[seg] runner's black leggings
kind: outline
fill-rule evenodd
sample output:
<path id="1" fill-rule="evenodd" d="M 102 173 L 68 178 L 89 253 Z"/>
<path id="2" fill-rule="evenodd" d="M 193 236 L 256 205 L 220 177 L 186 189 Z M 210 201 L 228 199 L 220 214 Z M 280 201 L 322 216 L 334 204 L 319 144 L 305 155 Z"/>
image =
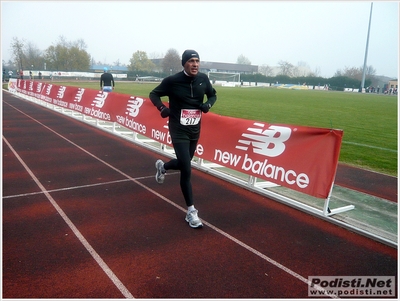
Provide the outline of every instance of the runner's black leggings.
<path id="1" fill-rule="evenodd" d="M 198 140 L 189 140 L 191 141 L 179 142 L 173 144 L 177 159 L 173 159 L 166 163 L 164 165 L 165 170 L 180 170 L 180 186 L 187 206 L 193 205 L 193 200 L 191 180 L 191 161 L 194 155 L 196 148 Z"/>

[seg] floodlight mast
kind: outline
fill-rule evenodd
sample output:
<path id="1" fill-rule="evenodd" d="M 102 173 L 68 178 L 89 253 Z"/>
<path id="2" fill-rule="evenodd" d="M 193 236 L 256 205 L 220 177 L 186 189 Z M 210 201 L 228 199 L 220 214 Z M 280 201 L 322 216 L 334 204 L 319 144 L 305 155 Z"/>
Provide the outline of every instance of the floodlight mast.
<path id="1" fill-rule="evenodd" d="M 365 53 L 363 69 L 362 79 L 361 86 L 361 93 L 364 88 L 365 82 L 366 67 L 368 51 L 369 41 L 370 30 L 372 14 L 373 2 L 371 2 L 370 16 L 369 21 L 368 31 L 367 38 Z"/>

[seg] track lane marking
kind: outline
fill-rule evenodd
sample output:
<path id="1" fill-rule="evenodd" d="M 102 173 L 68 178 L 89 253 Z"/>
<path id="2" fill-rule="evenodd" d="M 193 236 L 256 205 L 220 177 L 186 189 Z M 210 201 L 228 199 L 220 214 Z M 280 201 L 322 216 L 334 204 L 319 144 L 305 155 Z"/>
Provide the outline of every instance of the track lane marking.
<path id="1" fill-rule="evenodd" d="M 46 191 L 50 193 L 52 192 L 56 192 L 72 190 L 84 188 L 100 186 L 125 182 L 131 182 L 131 180 L 129 179 L 122 179 L 120 180 L 110 181 L 104 182 L 100 182 L 92 184 L 73 186 L 55 189 L 47 190 Z M 8 199 L 20 197 L 42 194 L 45 193 L 42 191 L 36 191 L 38 192 L 25 193 L 14 195 L 2 196 L 3 199 Z M 154 175 L 148 175 L 150 176 L 137 177 L 136 180 L 141 180 L 145 179 L 154 178 Z M 169 176 L 177 173 L 172 172 L 168 174 Z"/>
<path id="2" fill-rule="evenodd" d="M 26 164 L 15 150 L 3 135 L 3 140 L 8 146 L 13 153 L 41 190 L 53 206 L 63 219 L 86 249 L 110 279 L 125 297 L 133 299 L 134 297 L 124 285 L 112 271 L 104 261 L 89 243 L 61 208 L 42 184 L 35 175 Z"/>
<path id="3" fill-rule="evenodd" d="M 92 184 L 73 186 L 61 188 L 46 190 L 46 191 L 50 193 L 52 192 L 56 192 L 72 190 L 93 187 L 114 184 L 126 182 L 131 182 L 131 179 L 121 179 L 123 180 L 118 180 L 105 182 L 101 182 Z M 45 192 L 41 191 L 36 191 L 38 192 L 31 192 L 2 196 L 3 199 L 10 199 L 23 197 L 33 195 L 43 194 Z M 147 179 L 154 178 L 154 175 L 150 175 L 152 176 L 137 177 L 136 180 L 143 180 Z M 170 176 L 174 174 L 179 174 L 176 172 L 171 172 L 167 174 Z"/>
<path id="4" fill-rule="evenodd" d="M 63 188 L 47 190 L 45 191 L 49 193 L 56 192 L 65 191 L 77 189 L 84 188 L 99 186 L 124 182 L 126 182 L 131 181 L 128 179 L 125 179 L 121 180 L 111 181 L 98 183 L 85 185 L 73 186 Z M 6 199 L 29 196 L 34 195 L 42 194 L 45 192 L 43 191 L 37 191 L 39 192 L 26 193 L 14 195 L 2 196 L 4 197 L 1 198 Z"/>
<path id="5" fill-rule="evenodd" d="M 304 283 L 317 289 L 324 292 L 325 295 L 334 298 L 339 298 L 337 295 L 328 293 L 325 289 L 317 285 L 311 283 L 311 281 L 276 261 L 260 252 L 215 226 L 202 219 L 203 223 L 215 231 L 259 257 Z M 5 101 L 5 103 L 42 126 L 82 151 L 125 177 L 146 190 L 180 210 L 186 213 L 186 209 L 176 204 L 156 191 L 138 181 L 122 171 L 93 154 L 88 151 L 67 138 L 63 136 L 34 118 L 28 115 Z M 106 264 L 93 249 L 101 261 L 106 265 Z M 62 211 L 62 210 L 53 199 L 56 206 Z M 131 294 L 129 299 L 134 297 Z M 81 235 L 83 240 L 87 240 Z M 48 193 L 45 194 L 51 197 Z M 110 270 L 109 270 L 112 274 L 114 273 Z M 128 290 L 127 293 L 131 293 Z M 69 220 L 67 216 L 65 217 Z M 80 233 L 77 228 L 78 233 Z M 88 242 L 86 243 L 90 246 Z M 124 287 L 122 283 L 120 284 Z M 44 186 L 43 188 L 45 192 Z"/>

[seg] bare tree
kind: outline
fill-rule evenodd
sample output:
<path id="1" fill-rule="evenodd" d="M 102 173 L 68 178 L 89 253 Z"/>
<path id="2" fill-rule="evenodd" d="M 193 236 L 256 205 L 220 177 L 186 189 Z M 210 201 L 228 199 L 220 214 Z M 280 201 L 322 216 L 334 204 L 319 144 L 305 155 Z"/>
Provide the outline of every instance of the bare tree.
<path id="1" fill-rule="evenodd" d="M 288 62 L 286 61 L 282 61 L 281 59 L 278 64 L 280 69 L 279 74 L 282 75 L 289 76 L 289 77 L 293 76 L 293 74 L 294 66 Z"/>
<path id="2" fill-rule="evenodd" d="M 343 71 L 339 69 L 334 73 L 334 77 L 338 77 L 343 76 L 342 72 Z"/>
<path id="3" fill-rule="evenodd" d="M 316 67 L 314 72 L 310 73 L 310 77 L 311 76 L 319 77 L 321 73 L 320 67 Z"/>
<path id="4" fill-rule="evenodd" d="M 158 59 L 164 57 L 163 53 L 153 52 L 148 55 L 149 59 Z"/>
<path id="5" fill-rule="evenodd" d="M 238 56 L 237 61 L 236 63 L 238 64 L 247 65 L 251 65 L 251 61 L 246 57 L 242 54 Z"/>
<path id="6" fill-rule="evenodd" d="M 163 72 L 168 74 L 172 74 L 178 72 L 183 69 L 182 68 L 181 59 L 179 54 L 177 50 L 172 48 L 168 50 L 161 63 Z"/>
<path id="7" fill-rule="evenodd" d="M 66 36 L 60 35 L 58 38 L 58 40 L 56 44 L 57 45 L 67 48 L 70 46 L 70 43 L 68 43 L 65 37 Z"/>
<path id="8" fill-rule="evenodd" d="M 311 74 L 312 74 L 310 67 L 307 63 L 303 61 L 299 61 L 296 67 L 293 68 L 293 76 L 296 77 L 303 77 L 308 76 Z"/>
<path id="9" fill-rule="evenodd" d="M 80 50 L 86 50 L 87 48 L 87 46 L 84 40 L 82 39 L 78 39 L 78 40 L 72 43 L 72 45 L 76 47 Z"/>
<path id="10" fill-rule="evenodd" d="M 272 76 L 274 75 L 273 70 L 273 68 L 267 65 L 261 65 L 263 66 L 259 66 L 258 71 L 259 73 L 264 75 L 267 76 Z"/>
<path id="11" fill-rule="evenodd" d="M 373 76 L 377 75 L 376 74 L 376 70 L 377 69 L 373 68 L 373 66 L 366 66 L 366 75 Z"/>
<path id="12" fill-rule="evenodd" d="M 345 69 L 343 73 L 343 75 L 347 77 L 361 80 L 362 76 L 362 68 L 350 67 L 345 67 Z"/>
<path id="13" fill-rule="evenodd" d="M 293 66 L 292 71 L 292 76 L 295 77 L 300 77 L 305 75 L 303 73 L 299 66 Z"/>
<path id="14" fill-rule="evenodd" d="M 25 62 L 25 56 L 24 52 L 25 48 L 25 43 L 27 43 L 23 40 L 19 40 L 17 37 L 13 37 L 13 39 L 11 43 L 11 50 L 12 56 L 16 66 L 20 69 L 23 70 L 23 69 Z"/>
<path id="15" fill-rule="evenodd" d="M 360 80 L 362 79 L 363 67 L 347 67 L 347 66 L 342 70 L 338 69 L 334 75 L 335 77 L 340 76 L 345 76 L 351 78 Z M 370 77 L 374 77 L 376 73 L 376 69 L 371 66 L 366 66 L 366 75 Z"/>
<path id="16" fill-rule="evenodd" d="M 26 46 L 25 54 L 26 62 L 26 68 L 31 69 L 39 69 L 43 68 L 44 64 L 44 58 L 42 53 L 32 42 L 28 42 Z"/>

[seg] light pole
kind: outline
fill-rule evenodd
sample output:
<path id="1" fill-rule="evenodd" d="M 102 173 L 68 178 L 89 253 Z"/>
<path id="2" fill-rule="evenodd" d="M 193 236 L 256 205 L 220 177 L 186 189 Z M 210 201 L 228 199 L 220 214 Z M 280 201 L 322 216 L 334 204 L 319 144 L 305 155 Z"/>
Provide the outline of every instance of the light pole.
<path id="1" fill-rule="evenodd" d="M 369 40 L 370 31 L 371 21 L 372 14 L 373 2 L 371 2 L 370 16 L 369 21 L 368 31 L 367 38 L 365 53 L 363 69 L 362 79 L 361 86 L 361 92 L 363 91 L 365 82 L 366 67 L 367 59 L 368 50 Z"/>

